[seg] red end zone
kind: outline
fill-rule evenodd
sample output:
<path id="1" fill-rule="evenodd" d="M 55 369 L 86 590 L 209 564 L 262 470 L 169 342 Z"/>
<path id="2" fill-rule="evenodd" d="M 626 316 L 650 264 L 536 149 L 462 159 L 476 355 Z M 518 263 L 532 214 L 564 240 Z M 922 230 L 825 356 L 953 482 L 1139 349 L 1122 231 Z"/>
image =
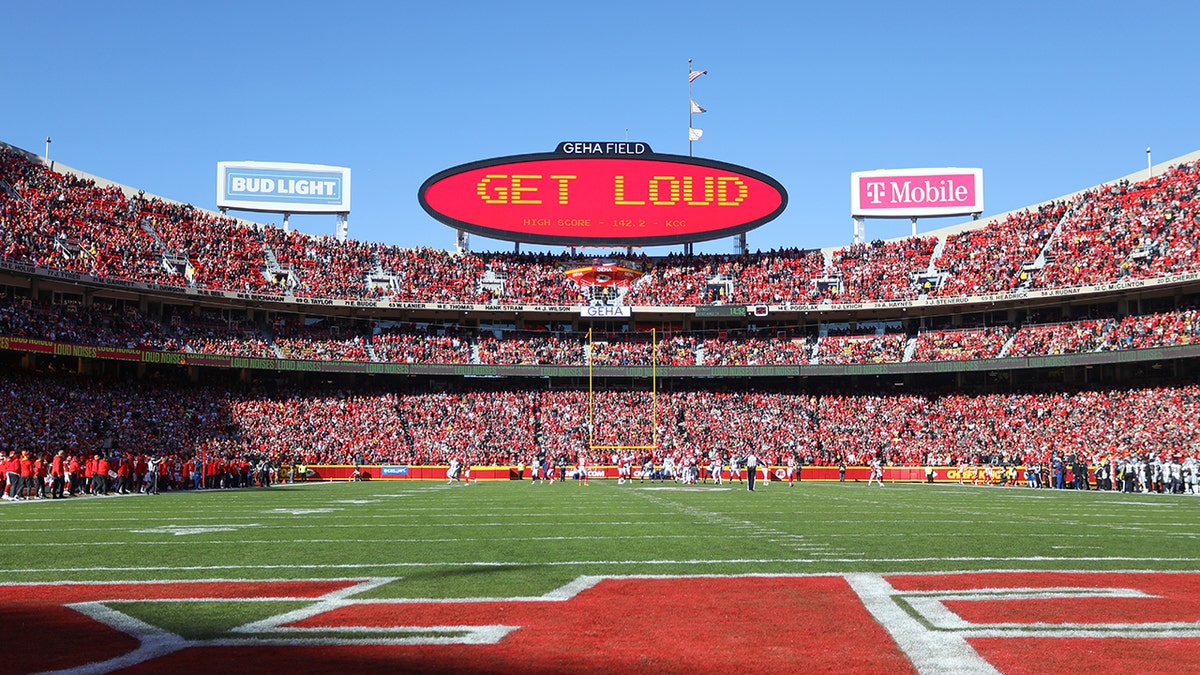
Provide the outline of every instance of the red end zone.
<path id="1" fill-rule="evenodd" d="M 895 590 L 938 603 L 950 614 L 931 613 L 942 619 L 952 615 L 965 623 L 957 628 L 970 647 L 1003 673 L 1019 674 L 1068 673 L 1084 668 L 1097 673 L 1200 673 L 1200 573 L 1135 573 L 1101 572 L 1097 573 L 1011 573 L 959 574 L 934 577 L 923 575 L 887 577 Z"/>
<path id="2" fill-rule="evenodd" d="M 286 672 L 290 671 L 515 673 L 696 672 L 1047 673 L 1074 671 L 1082 666 L 1093 672 L 1200 672 L 1200 573 L 973 573 L 969 574 L 601 578 L 587 577 L 545 596 L 444 601 L 356 600 L 371 583 L 404 583 L 393 579 L 267 582 L 160 582 L 137 584 L 0 585 L 0 625 L 14 628 L 14 644 L 4 672 L 27 673 L 75 667 L 91 672 Z M 103 601 L 196 599 L 250 602 L 257 598 L 309 600 L 307 608 L 243 626 L 218 639 L 192 640 L 124 619 Z"/>
<path id="3" fill-rule="evenodd" d="M 316 598 L 354 584 L 346 581 L 316 581 L 294 582 L 267 581 L 263 582 L 219 582 L 73 583 L 24 585 L 0 585 L 0 626 L 5 628 L 11 649 L 6 651 L 2 673 L 32 673 L 80 667 L 116 658 L 138 648 L 138 637 L 98 622 L 66 605 L 78 603 L 133 600 L 153 601 L 201 598 L 214 600 L 282 596 L 290 598 Z"/>

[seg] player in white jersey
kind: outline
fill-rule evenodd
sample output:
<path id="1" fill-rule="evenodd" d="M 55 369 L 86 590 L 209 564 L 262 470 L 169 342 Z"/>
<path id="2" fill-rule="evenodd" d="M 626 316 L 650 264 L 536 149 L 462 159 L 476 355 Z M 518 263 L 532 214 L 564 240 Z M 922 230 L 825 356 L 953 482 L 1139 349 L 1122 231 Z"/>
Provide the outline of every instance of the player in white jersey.
<path id="1" fill-rule="evenodd" d="M 1184 492 L 1183 466 L 1181 462 L 1171 459 L 1164 469 L 1169 476 L 1169 491 L 1174 494 Z"/>
<path id="2" fill-rule="evenodd" d="M 795 480 L 797 476 L 797 464 L 795 454 L 789 456 L 787 460 L 786 473 L 789 487 L 794 487 Z"/>
<path id="3" fill-rule="evenodd" d="M 877 457 L 871 460 L 870 466 L 871 470 L 867 486 L 870 487 L 872 481 L 877 481 L 880 487 L 885 487 L 882 478 L 883 472 L 881 462 Z"/>
<path id="4" fill-rule="evenodd" d="M 587 458 L 583 452 L 580 452 L 578 456 L 578 463 L 577 470 L 578 482 L 580 486 L 588 485 Z"/>

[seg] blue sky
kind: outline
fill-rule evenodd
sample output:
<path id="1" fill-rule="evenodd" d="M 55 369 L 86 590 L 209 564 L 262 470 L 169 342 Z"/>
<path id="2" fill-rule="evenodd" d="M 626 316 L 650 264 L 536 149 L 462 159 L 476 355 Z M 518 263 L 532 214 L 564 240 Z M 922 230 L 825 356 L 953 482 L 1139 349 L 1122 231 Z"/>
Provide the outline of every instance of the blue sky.
<path id="1" fill-rule="evenodd" d="M 0 140 L 40 153 L 51 136 L 50 158 L 97 175 L 204 208 L 215 208 L 215 163 L 229 159 L 338 164 L 353 169 L 352 238 L 399 245 L 454 248 L 454 232 L 420 210 L 415 191 L 428 176 L 453 165 L 491 157 L 551 150 L 562 140 L 639 140 L 664 153 L 687 154 L 688 59 L 709 74 L 696 81 L 692 97 L 709 111 L 694 120 L 704 132 L 694 154 L 750 167 L 778 179 L 789 190 L 789 208 L 776 220 L 747 234 L 750 249 L 838 246 L 850 243 L 849 173 L 870 169 L 955 166 L 984 168 L 987 214 L 1018 208 L 1143 169 L 1150 146 L 1156 163 L 1200 148 L 1195 30 L 1200 24 L 1200 3 L 1024 2 L 851 3 L 569 2 L 124 2 L 17 2 L 6 8 L 0 52 L 5 66 L 5 101 L 0 117 Z M 909 221 L 868 220 L 865 231 L 870 239 L 907 235 Z M 291 219 L 304 232 L 332 234 L 332 215 Z M 697 252 L 732 252 L 733 238 L 697 244 Z M 512 250 L 511 243 L 471 237 L 474 250 Z M 956 223 L 932 218 L 919 223 L 922 231 Z M 239 214 L 261 222 L 281 223 L 281 216 Z"/>

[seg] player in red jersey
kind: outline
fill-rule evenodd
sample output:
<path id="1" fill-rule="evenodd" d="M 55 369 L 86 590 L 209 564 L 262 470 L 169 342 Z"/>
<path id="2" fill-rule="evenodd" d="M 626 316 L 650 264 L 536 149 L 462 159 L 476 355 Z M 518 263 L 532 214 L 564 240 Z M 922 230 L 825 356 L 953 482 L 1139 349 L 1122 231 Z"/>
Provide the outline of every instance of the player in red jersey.
<path id="1" fill-rule="evenodd" d="M 18 499 L 18 491 L 20 486 L 19 459 L 15 452 L 11 452 L 6 459 L 0 459 L 0 468 L 2 468 L 5 480 L 5 491 L 2 499 L 12 501 Z"/>

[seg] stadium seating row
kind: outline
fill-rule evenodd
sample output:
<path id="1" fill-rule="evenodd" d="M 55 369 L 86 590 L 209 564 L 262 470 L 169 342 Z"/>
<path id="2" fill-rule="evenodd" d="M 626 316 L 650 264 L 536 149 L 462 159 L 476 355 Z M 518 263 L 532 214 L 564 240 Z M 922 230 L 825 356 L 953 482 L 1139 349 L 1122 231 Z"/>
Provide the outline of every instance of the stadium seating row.
<path id="1" fill-rule="evenodd" d="M 587 365 L 613 365 L 649 365 L 658 352 L 657 365 L 772 365 L 902 363 L 1045 356 L 1199 344 L 1200 340 L 1200 311 L 1188 310 L 1043 324 L 922 331 L 915 335 L 885 330 L 859 334 L 808 335 L 778 326 L 758 334 L 743 330 L 716 330 L 669 333 L 654 341 L 649 333 L 587 334 L 524 330 L 467 330 L 445 325 L 386 322 L 352 323 L 331 318 L 309 325 L 280 322 L 263 328 L 241 322 L 209 323 L 172 316 L 165 323 L 128 307 L 121 311 L 99 300 L 87 306 L 74 303 L 44 304 L 22 297 L 0 297 L 0 335 L 55 341 L 67 344 L 245 357 L 390 363 L 517 365 Z"/>
<path id="2" fill-rule="evenodd" d="M 563 272 L 588 260 L 568 254 L 475 254 L 345 241 L 256 225 L 143 196 L 128 198 L 120 189 L 54 171 L 13 150 L 0 147 L 0 255 L 12 261 L 121 280 L 292 297 L 429 302 L 562 305 L 587 304 L 595 290 L 576 286 Z M 833 251 L 829 260 L 819 251 L 791 249 L 743 255 L 673 255 L 655 259 L 640 255 L 617 255 L 610 258 L 645 273 L 627 289 L 611 289 L 628 305 L 780 304 L 873 302 L 1067 288 L 1135 279 L 1166 277 L 1200 270 L 1199 208 L 1200 162 L 1190 162 L 1138 183 L 1124 182 L 1084 192 L 1067 203 L 1054 203 L 939 240 L 925 236 L 847 246 Z"/>
<path id="3" fill-rule="evenodd" d="M 771 391 L 623 392 L 552 391 L 519 389 L 420 391 L 406 389 L 338 391 L 299 387 L 236 388 L 166 383 L 109 383 L 86 378 L 7 375 L 0 379 L 0 453 L 15 451 L 86 453 L 122 451 L 176 456 L 265 457 L 281 462 L 443 464 L 453 455 L 478 466 L 525 463 L 538 451 L 575 458 L 582 452 L 607 462 L 611 451 L 588 451 L 598 445 L 655 445 L 636 454 L 661 457 L 716 450 L 733 457 L 754 450 L 774 465 L 792 454 L 809 465 L 858 464 L 879 454 L 894 465 L 985 463 L 994 461 L 1047 462 L 1052 454 L 1075 455 L 1090 461 L 1127 453 L 1171 457 L 1200 449 L 1200 387 L 1192 386 L 987 394 L 939 393 L 828 393 Z"/>
<path id="4" fill-rule="evenodd" d="M 586 365 L 589 361 L 594 365 L 650 365 L 657 348 L 657 364 L 671 366 L 707 365 L 728 366 L 889 363 L 984 359 L 1118 351 L 1200 343 L 1200 312 L 1192 310 L 1055 323 L 923 331 L 911 336 L 903 332 L 834 333 L 818 337 L 779 327 L 757 333 L 746 331 L 705 331 L 668 333 L 653 342 L 650 333 L 583 334 L 574 332 L 468 330 L 450 326 L 388 322 L 353 323 L 328 318 L 307 326 L 280 321 L 261 327 L 242 322 L 213 323 L 173 316 L 165 323 L 126 306 L 122 311 L 99 300 L 86 307 L 77 303 L 45 304 L 18 297 L 0 297 L 0 336 L 22 337 L 93 346 L 132 348 L 157 351 L 304 360 L 448 364 L 523 365 Z"/>

